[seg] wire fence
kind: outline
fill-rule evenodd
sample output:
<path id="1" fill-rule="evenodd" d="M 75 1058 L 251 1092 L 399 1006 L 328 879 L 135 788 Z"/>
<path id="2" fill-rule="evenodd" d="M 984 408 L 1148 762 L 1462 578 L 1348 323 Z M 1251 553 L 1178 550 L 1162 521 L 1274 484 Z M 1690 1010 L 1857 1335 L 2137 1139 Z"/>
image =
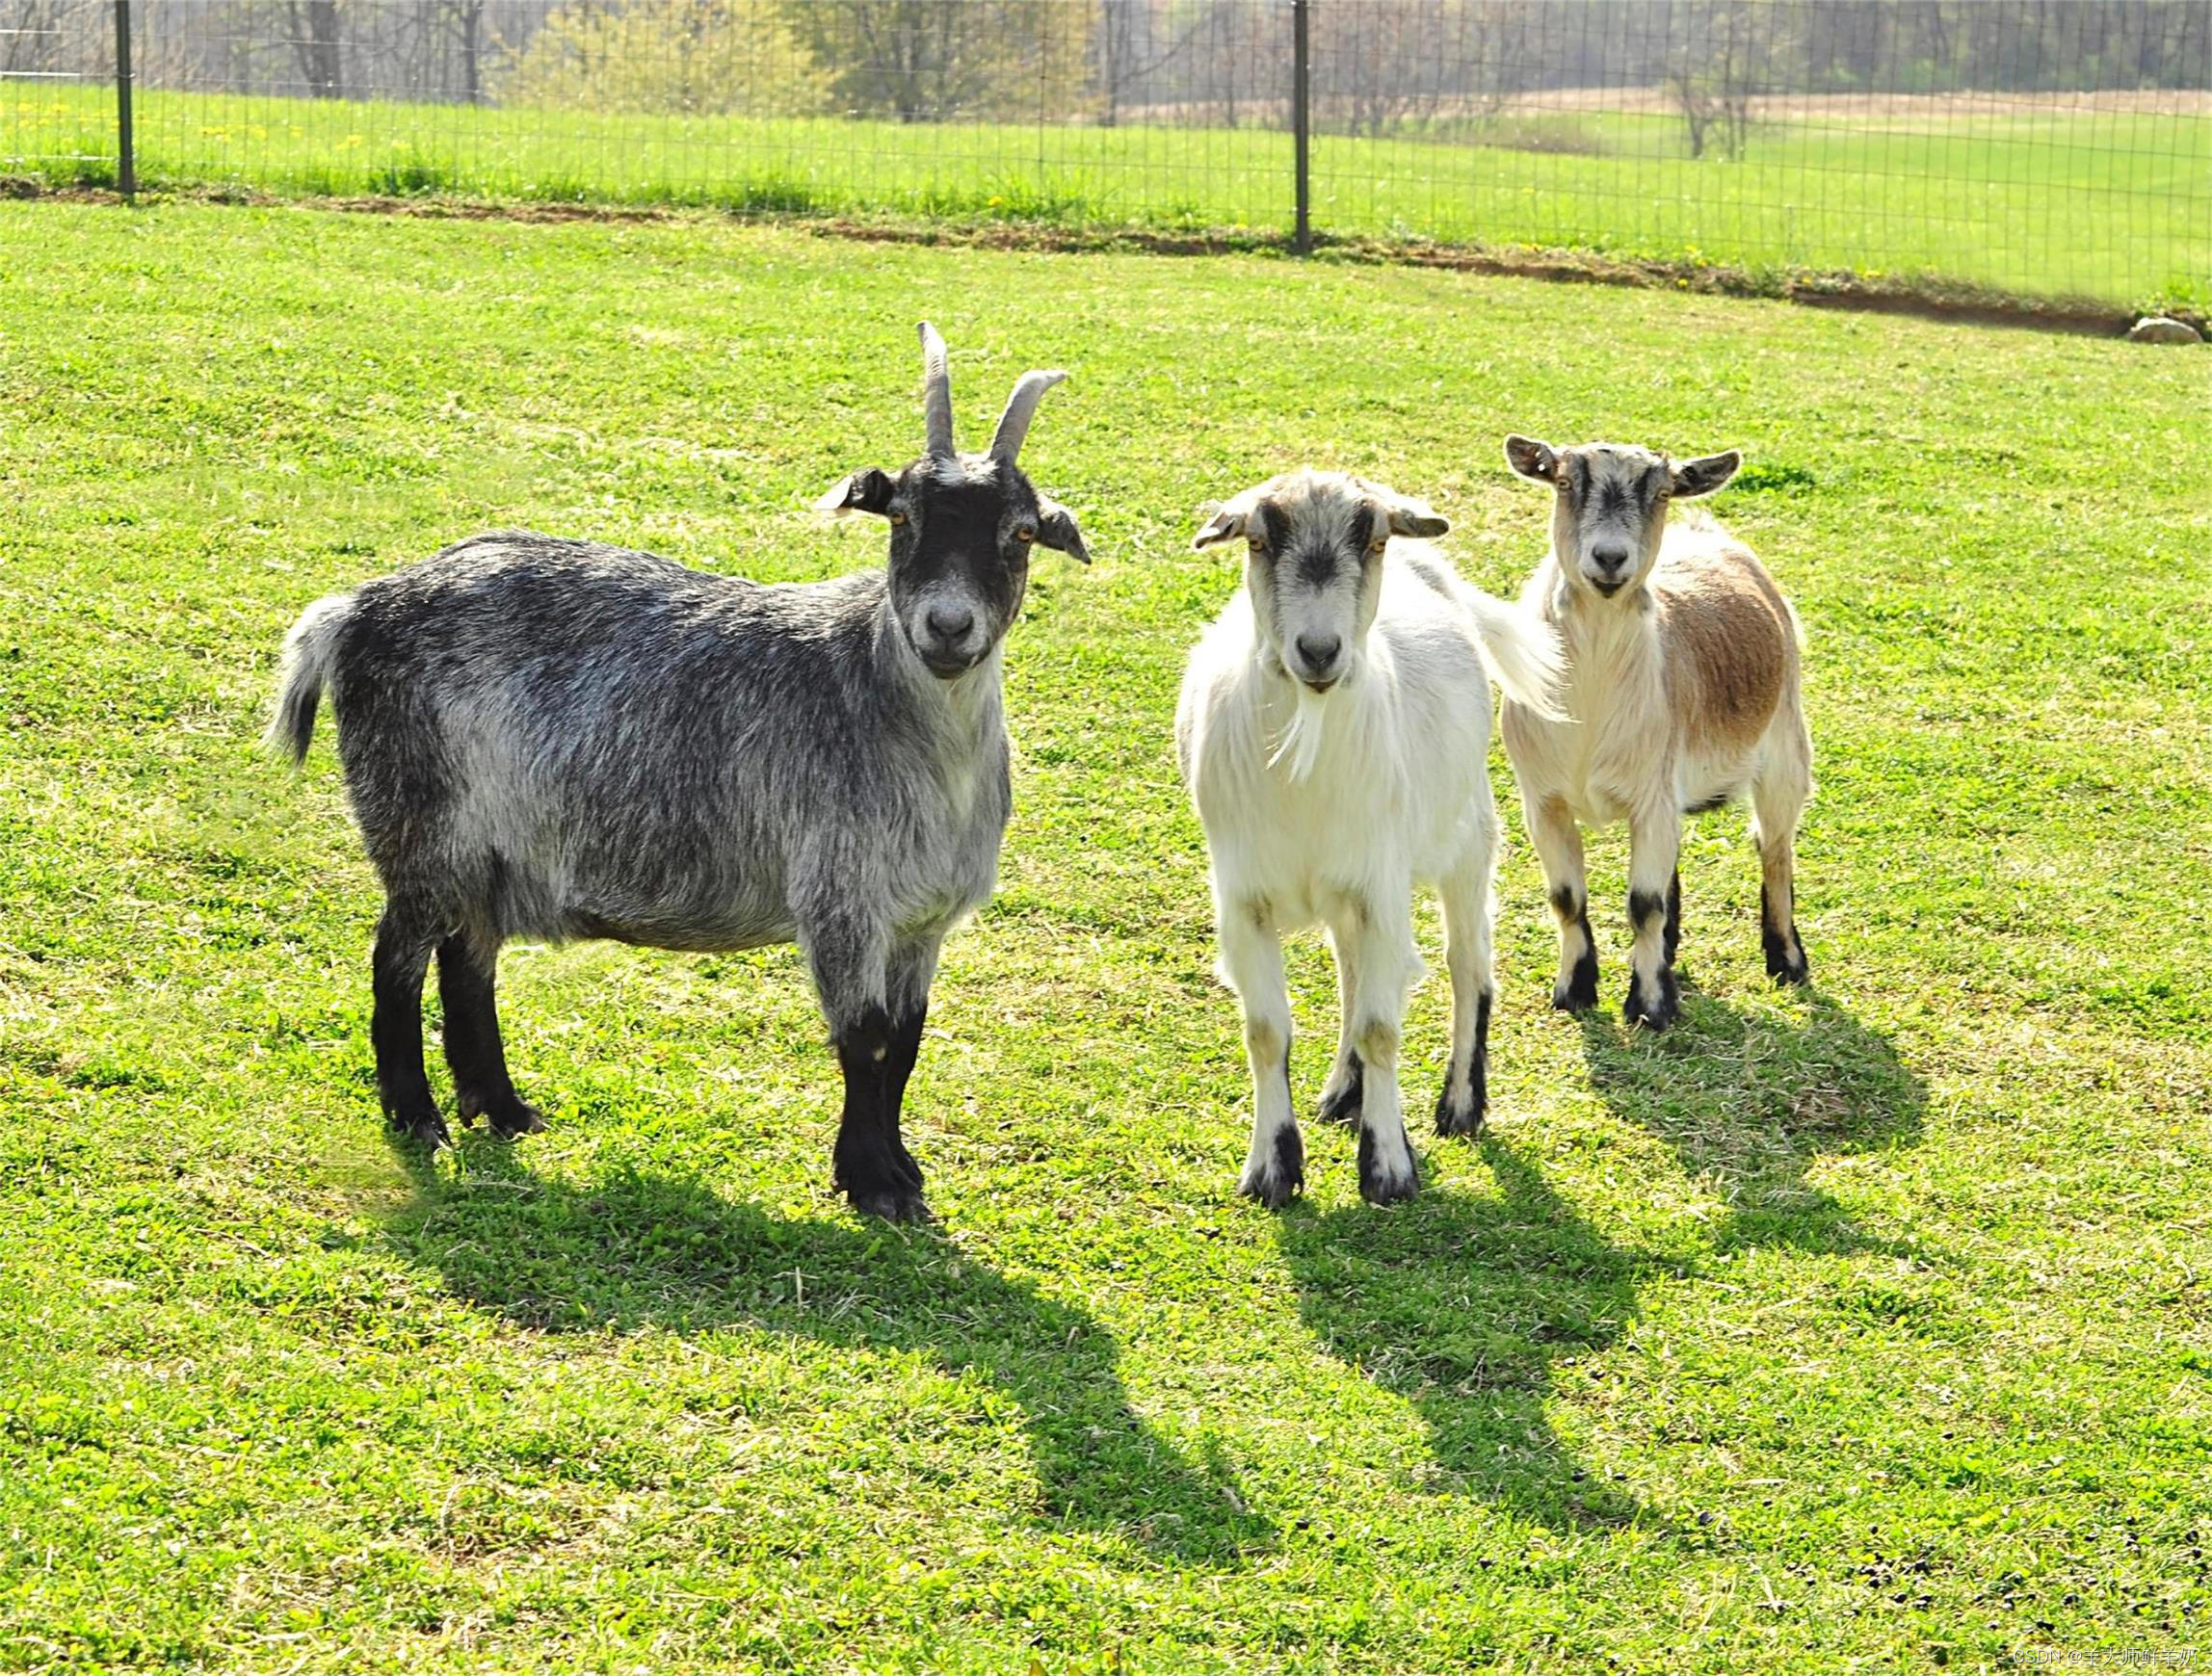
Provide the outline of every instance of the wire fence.
<path id="1" fill-rule="evenodd" d="M 118 23 L 127 17 L 136 176 L 144 184 L 342 195 L 440 192 L 499 198 L 702 204 L 753 213 L 932 216 L 1298 236 L 1303 204 L 1314 237 L 1577 248 L 1628 255 L 1963 281 L 2029 294 L 2212 304 L 2212 4 L 2205 0 L 0 0 L 0 173 L 79 185 L 118 183 Z"/>

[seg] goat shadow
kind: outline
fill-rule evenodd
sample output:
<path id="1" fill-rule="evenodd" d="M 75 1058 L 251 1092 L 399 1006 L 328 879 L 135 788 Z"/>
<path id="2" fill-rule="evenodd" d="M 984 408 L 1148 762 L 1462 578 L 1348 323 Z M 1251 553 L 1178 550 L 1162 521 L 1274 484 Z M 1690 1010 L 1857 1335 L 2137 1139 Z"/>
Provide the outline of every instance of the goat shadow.
<path id="1" fill-rule="evenodd" d="M 1470 1195 L 1430 1187 L 1412 1203 L 1382 1214 L 1362 1204 L 1317 1215 L 1296 1204 L 1278 1218 L 1279 1246 L 1299 1288 L 1301 1318 L 1331 1352 L 1375 1383 L 1405 1398 L 1424 1419 L 1444 1491 L 1479 1494 L 1517 1516 L 1562 1531 L 1623 1525 L 1648 1517 L 1630 1497 L 1577 1460 L 1549 1425 L 1544 1406 L 1562 1369 L 1612 1344 L 1639 1313 L 1639 1292 L 1646 1279 L 1682 1271 L 1682 1264 L 1613 1244 L 1556 1192 L 1525 1152 L 1492 1135 L 1475 1143 L 1496 1185 L 1495 1195 Z"/>
<path id="2" fill-rule="evenodd" d="M 1273 1524 L 1246 1510 L 1224 1460 L 1193 1465 L 1133 1411 L 1117 1372 L 1115 1340 L 1085 1313 L 980 1264 L 939 1231 L 781 1218 L 724 1198 L 697 1180 L 623 1166 L 582 1184 L 534 1174 L 502 1142 L 464 1133 L 458 1180 L 406 1141 L 393 1146 L 414 1180 L 417 1196 L 386 1224 L 386 1238 L 406 1259 L 439 1270 L 454 1293 L 520 1324 L 547 1333 L 657 1326 L 683 1333 L 726 1328 L 783 1333 L 838 1348 L 927 1353 L 948 1372 L 977 1371 L 1007 1394 L 1022 1411 L 1042 1493 L 1040 1519 L 1115 1532 L 1159 1558 L 1224 1567 L 1273 1544 Z"/>
<path id="3" fill-rule="evenodd" d="M 1778 992 L 1776 1006 L 1749 1008 L 1696 987 L 1684 972 L 1682 1015 L 1657 1037 L 1622 1025 L 1617 1011 L 1581 1014 L 1582 1047 L 1592 1086 L 1610 1113 L 1666 1143 L 1687 1174 L 1710 1182 L 1729 1209 L 1709 1237 L 1716 1251 L 1780 1245 L 1815 1253 L 1919 1255 L 1920 1247 L 1867 1233 L 1833 1196 L 1806 1179 L 1821 1155 L 1859 1154 L 1918 1143 L 1928 1102 L 1925 1084 L 1883 1035 L 1817 987 Z"/>

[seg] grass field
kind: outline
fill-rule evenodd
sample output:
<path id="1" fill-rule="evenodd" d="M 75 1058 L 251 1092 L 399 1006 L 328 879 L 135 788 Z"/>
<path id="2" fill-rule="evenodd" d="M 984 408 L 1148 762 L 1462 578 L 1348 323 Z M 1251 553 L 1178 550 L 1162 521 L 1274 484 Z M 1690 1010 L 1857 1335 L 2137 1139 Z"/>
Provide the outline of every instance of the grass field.
<path id="1" fill-rule="evenodd" d="M 2212 537 L 2203 354 L 1410 270 L 857 246 L 709 220 L 540 227 L 213 207 L 0 207 L 0 1668 L 267 1671 L 1701 1672 L 2013 1668 L 2046 1650 L 2203 1650 L 2212 1600 Z M 996 902 L 949 944 L 908 1115 L 941 1225 L 913 1233 L 856 1222 L 826 1192 L 837 1074 L 795 956 L 677 956 L 594 945 L 510 954 L 510 1049 L 551 1131 L 510 1151 L 475 1134 L 433 1165 L 385 1144 L 370 1078 L 366 947 L 378 904 L 325 740 L 298 777 L 255 754 L 277 638 L 303 602 L 496 523 L 618 539 L 765 578 L 820 577 L 873 562 L 878 536 L 815 526 L 803 505 L 848 468 L 903 462 L 919 441 L 912 321 L 943 325 L 971 434 L 1025 365 L 1066 364 L 1024 461 L 1082 516 L 1097 563 L 1041 563 L 1008 657 L 1017 796 Z M 1202 840 L 1175 785 L 1168 731 L 1182 653 L 1236 586 L 1235 559 L 1186 551 L 1196 503 L 1299 460 L 1358 467 L 1435 499 L 1465 574 L 1509 589 L 1536 559 L 1546 511 L 1497 458 L 1505 430 L 1750 452 L 1717 510 L 1764 552 L 1804 615 L 1821 788 L 1799 851 L 1811 993 L 1766 985 L 1741 818 L 1697 823 L 1684 852 L 1686 1019 L 1656 1041 L 1547 1011 L 1551 938 L 1533 859 L 1516 840 L 1503 868 L 1492 1130 L 1480 1143 L 1422 1139 L 1425 1196 L 1385 1214 L 1358 1202 L 1348 1138 L 1312 1130 L 1309 1197 L 1272 1217 L 1232 1196 L 1249 1110 L 1233 1001 L 1213 982 Z M 1319 1091 L 1334 1008 L 1325 954 L 1295 955 L 1300 1102 Z M 1409 1106 L 1430 1099 L 1445 1036 L 1436 977 L 1409 1019 Z M 1623 982 L 1619 908 L 1599 919 L 1609 1004 Z M 1618 836 L 1593 850 L 1599 899 L 1624 890 Z"/>
<path id="2" fill-rule="evenodd" d="M 1472 128 L 1457 142 L 1318 137 L 1313 159 L 1313 225 L 1334 237 L 1565 245 L 1636 256 L 1942 277 L 2028 293 L 2212 307 L 2212 117 L 2053 108 L 1960 113 L 1933 100 L 1924 113 L 1854 123 L 1826 113 L 1758 125 L 1741 162 L 1689 159 L 1678 120 L 1658 115 L 1550 112 Z M 236 97 L 149 91 L 138 98 L 141 175 L 155 186 L 236 183 L 283 194 L 454 193 L 509 198 L 699 204 L 757 214 L 924 214 L 1090 225 L 1283 230 L 1293 215 L 1290 136 L 1257 129 L 943 124 L 599 116 L 573 112 Z M 60 181 L 113 181 L 113 97 L 102 89 L 0 84 L 0 168 Z"/>

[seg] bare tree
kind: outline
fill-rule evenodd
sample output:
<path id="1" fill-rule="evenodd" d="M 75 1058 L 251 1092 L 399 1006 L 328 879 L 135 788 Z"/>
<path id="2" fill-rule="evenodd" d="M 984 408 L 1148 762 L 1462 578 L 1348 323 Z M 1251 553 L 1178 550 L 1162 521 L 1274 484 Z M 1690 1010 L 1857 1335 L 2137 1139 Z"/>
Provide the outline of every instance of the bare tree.
<path id="1" fill-rule="evenodd" d="M 13 6 L 0 6 L 0 73 L 52 72 L 69 55 L 70 37 L 81 32 L 82 14 L 91 10 L 79 0 L 13 0 Z"/>
<path id="2" fill-rule="evenodd" d="M 1669 31 L 1664 79 L 1686 124 L 1692 157 L 1702 158 L 1711 148 L 1731 161 L 1743 158 L 1750 132 L 1753 98 L 1772 82 L 1778 55 L 1789 43 L 1794 10 L 1757 0 L 1702 0 L 1673 12 L 1683 21 Z"/>
<path id="3" fill-rule="evenodd" d="M 343 98 L 342 41 L 337 0 L 305 0 L 303 16 L 300 0 L 286 0 L 286 19 L 302 76 L 311 97 L 333 99 Z"/>
<path id="4" fill-rule="evenodd" d="M 1099 99 L 1099 120 L 1102 126 L 1117 126 L 1128 95 L 1190 52 L 1206 21 L 1206 9 L 1191 9 L 1179 30 L 1171 25 L 1162 40 L 1158 0 L 1099 0 L 1098 19 L 1093 38 L 1093 69 Z"/>

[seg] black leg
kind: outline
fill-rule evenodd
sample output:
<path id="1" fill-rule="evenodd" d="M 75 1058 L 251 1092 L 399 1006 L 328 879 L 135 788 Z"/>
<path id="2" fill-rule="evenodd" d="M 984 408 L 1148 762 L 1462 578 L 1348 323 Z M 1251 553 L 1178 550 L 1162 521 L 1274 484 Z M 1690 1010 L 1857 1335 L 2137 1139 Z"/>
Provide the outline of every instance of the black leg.
<path id="1" fill-rule="evenodd" d="M 916 1062 L 927 1018 L 926 996 L 917 1008 L 892 1024 L 889 1059 L 890 1074 L 886 1098 L 892 1152 L 918 1193 L 922 1184 L 922 1170 L 904 1143 L 902 1122 L 904 1094 Z"/>
<path id="2" fill-rule="evenodd" d="M 1555 988 L 1553 1003 L 1554 1009 L 1579 1011 L 1595 1007 L 1598 1003 L 1599 969 L 1586 899 L 1569 886 L 1562 886 L 1552 897 L 1553 905 L 1563 921 L 1570 921 L 1581 942 L 1565 989 Z"/>
<path id="3" fill-rule="evenodd" d="M 1664 950 L 1666 963 L 1672 968 L 1676 962 L 1680 939 L 1681 918 L 1681 884 L 1678 869 L 1672 876 L 1667 899 Z"/>
<path id="4" fill-rule="evenodd" d="M 464 933 L 446 937 L 437 948 L 439 985 L 444 1016 L 444 1052 L 453 1076 L 459 1112 L 464 1123 L 484 1115 L 495 1137 L 505 1139 L 544 1129 L 542 1116 L 516 1094 L 507 1068 L 495 1000 L 496 952 L 484 956 Z"/>
<path id="5" fill-rule="evenodd" d="M 894 1044 L 908 1037 L 918 1046 L 921 1021 L 918 1015 L 895 1024 L 880 1005 L 868 1004 L 857 1020 L 839 1032 L 834 1042 L 844 1077 L 844 1104 L 833 1156 L 834 1185 L 848 1195 L 856 1210 L 892 1221 L 925 1220 L 929 1214 L 922 1196 L 920 1172 L 898 1139 L 896 1093 L 901 1093 L 912 1061 L 910 1049 L 901 1069 Z"/>
<path id="6" fill-rule="evenodd" d="M 434 1146 L 449 1144 L 450 1134 L 433 1100 L 425 1066 L 422 1034 L 421 997 L 429 962 L 439 934 L 425 919 L 396 903 L 388 903 L 379 925 L 373 957 L 372 1040 L 382 1107 L 390 1126 L 416 1140 Z"/>
<path id="7" fill-rule="evenodd" d="M 1652 978 L 1646 981 L 1631 960 L 1630 982 L 1623 1006 L 1623 1017 L 1629 1025 L 1640 1025 L 1656 1032 L 1672 1025 L 1679 1013 L 1679 993 L 1677 981 L 1671 962 L 1663 958 Z M 1629 902 L 1629 920 L 1640 944 L 1654 920 L 1663 922 L 1667 911 L 1667 899 L 1656 892 L 1631 891 Z"/>
<path id="8" fill-rule="evenodd" d="M 1358 1121 L 1363 1099 L 1364 1066 L 1356 1052 L 1349 1055 L 1341 1069 L 1344 1074 L 1332 1089 L 1326 1091 L 1316 1113 L 1322 1122 L 1355 1126 Z"/>
<path id="9" fill-rule="evenodd" d="M 1445 1086 L 1440 1091 L 1435 1112 L 1435 1132 L 1440 1136 L 1480 1134 L 1487 1114 L 1487 1044 L 1493 1001 L 1492 992 L 1486 990 L 1478 995 L 1475 1033 L 1468 1068 L 1469 1101 L 1463 1109 L 1453 1105 L 1454 1069 L 1448 1068 Z"/>
<path id="10" fill-rule="evenodd" d="M 1809 982 L 1809 968 L 1804 950 L 1794 924 L 1778 925 L 1769 890 L 1762 884 L 1761 903 L 1762 944 L 1768 977 L 1778 982 L 1803 984 Z"/>

